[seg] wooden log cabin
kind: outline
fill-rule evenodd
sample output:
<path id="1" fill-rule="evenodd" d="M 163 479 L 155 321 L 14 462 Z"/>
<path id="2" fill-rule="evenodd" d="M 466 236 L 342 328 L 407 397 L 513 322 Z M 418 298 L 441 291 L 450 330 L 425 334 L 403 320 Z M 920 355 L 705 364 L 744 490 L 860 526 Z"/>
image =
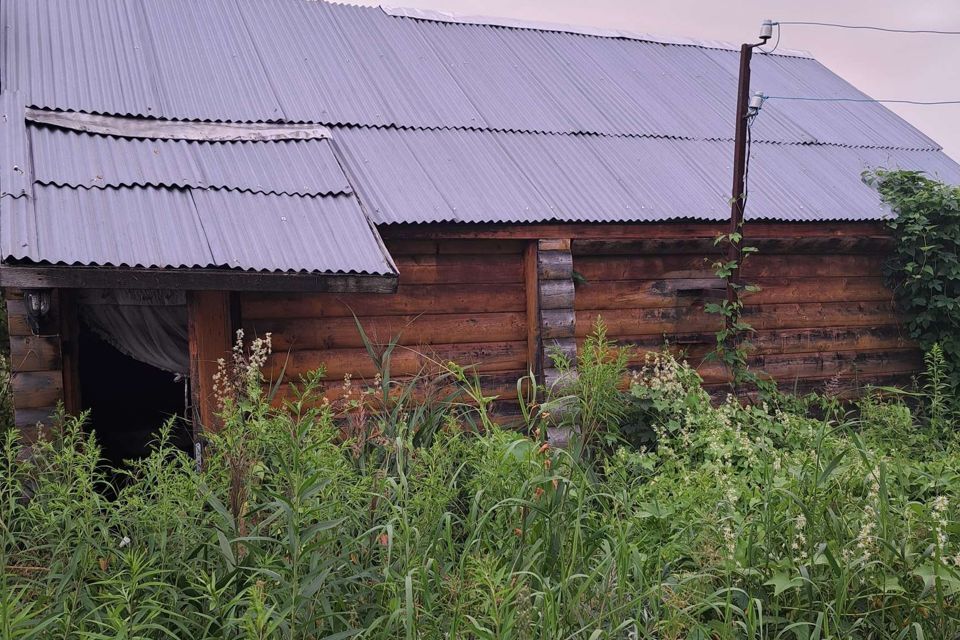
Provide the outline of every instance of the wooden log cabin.
<path id="1" fill-rule="evenodd" d="M 0 282 L 7 300 L 16 423 L 30 438 L 61 400 L 69 412 L 92 409 L 94 426 L 122 449 L 169 415 L 187 412 L 195 425 L 215 425 L 210 383 L 216 360 L 228 352 L 237 328 L 248 337 L 271 332 L 275 350 L 266 371 L 288 379 L 324 365 L 331 398 L 347 376 L 358 382 L 375 375 L 355 323 L 377 342 L 401 336 L 393 361 L 394 376 L 411 376 L 432 359 L 474 366 L 505 412 L 515 400 L 517 378 L 531 370 L 548 385 L 556 374 L 548 354 L 556 348 L 573 357 L 599 315 L 617 341 L 647 350 L 669 343 L 697 365 L 711 346 L 719 320 L 702 309 L 718 282 L 713 274 L 714 240 L 727 226 L 738 53 L 730 45 L 495 19 L 458 19 L 447 14 L 285 0 L 226 0 L 91 1 L 3 0 L 0 56 Z M 860 174 L 871 166 L 919 169 L 950 182 L 960 178 L 960 168 L 931 140 L 881 105 L 868 102 L 769 101 L 753 122 L 746 243 L 759 249 L 743 276 L 763 288 L 747 300 L 746 317 L 756 329 L 754 363 L 791 390 L 846 389 L 901 382 L 920 366 L 920 355 L 905 336 L 881 271 L 891 240 L 882 221 L 888 212 Z M 753 58 L 753 88 L 776 95 L 860 98 L 863 94 L 802 52 L 781 50 Z M 724 385 L 727 372 L 705 362 L 699 368 L 708 385 Z"/>

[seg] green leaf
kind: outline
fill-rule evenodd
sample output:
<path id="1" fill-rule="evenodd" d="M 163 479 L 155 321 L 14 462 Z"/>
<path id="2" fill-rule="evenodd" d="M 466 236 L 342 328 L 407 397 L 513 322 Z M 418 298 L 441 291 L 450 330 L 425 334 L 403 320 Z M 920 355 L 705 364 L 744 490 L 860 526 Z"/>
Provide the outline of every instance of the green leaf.
<path id="1" fill-rule="evenodd" d="M 774 597 L 778 596 L 782 593 L 786 591 L 798 588 L 803 585 L 803 579 L 799 576 L 790 577 L 785 573 L 777 572 L 771 579 L 763 584 L 774 587 Z"/>

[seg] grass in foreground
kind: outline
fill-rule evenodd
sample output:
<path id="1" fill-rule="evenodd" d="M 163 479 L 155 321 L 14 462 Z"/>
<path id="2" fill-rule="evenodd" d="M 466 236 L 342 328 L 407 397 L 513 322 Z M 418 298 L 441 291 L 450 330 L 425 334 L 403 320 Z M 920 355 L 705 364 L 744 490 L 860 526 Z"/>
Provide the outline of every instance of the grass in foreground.
<path id="1" fill-rule="evenodd" d="M 269 407 L 254 353 L 224 379 L 226 427 L 211 443 L 205 472 L 161 437 L 152 455 L 132 466 L 111 500 L 95 443 L 78 420 L 66 419 L 55 441 L 41 443 L 25 461 L 15 435 L 8 434 L 0 464 L 0 637 L 7 638 L 694 638 L 955 638 L 960 632 L 960 525 L 960 449 L 942 422 L 933 426 L 898 401 L 864 400 L 856 417 L 810 418 L 805 403 L 785 397 L 747 408 L 732 401 L 713 407 L 693 371 L 666 356 L 653 359 L 625 393 L 577 388 L 571 415 L 589 418 L 593 441 L 575 443 L 571 453 L 544 443 L 546 417 L 534 406 L 524 413 L 530 437 L 491 427 L 482 407 L 450 394 L 416 402 L 401 390 L 383 399 L 390 410 L 354 415 L 352 437 L 343 442 L 334 409 L 313 399 L 311 379 L 283 411 Z M 602 386 L 622 371 L 587 372 L 581 378 Z M 581 365 L 601 367 L 618 360 L 600 357 Z"/>

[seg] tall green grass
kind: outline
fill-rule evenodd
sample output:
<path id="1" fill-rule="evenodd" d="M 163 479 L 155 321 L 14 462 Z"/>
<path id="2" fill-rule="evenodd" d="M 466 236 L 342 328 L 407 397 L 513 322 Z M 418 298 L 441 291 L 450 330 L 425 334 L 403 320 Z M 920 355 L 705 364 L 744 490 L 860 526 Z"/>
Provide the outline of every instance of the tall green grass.
<path id="1" fill-rule="evenodd" d="M 221 380 L 225 429 L 212 438 L 203 472 L 162 433 L 153 451 L 110 488 L 94 439 L 82 431 L 82 419 L 64 418 L 54 440 L 38 444 L 26 457 L 14 433 L 6 435 L 0 466 L 0 638 L 537 638 L 792 638 L 955 638 L 960 631 L 960 525 L 960 451 L 954 438 L 897 400 L 871 397 L 847 417 L 811 418 L 797 399 L 772 398 L 764 405 L 712 404 L 694 371 L 666 356 L 652 359 L 624 394 L 582 387 L 593 379 L 609 385 L 610 372 L 582 371 L 578 398 L 603 397 L 603 411 L 623 424 L 605 425 L 588 407 L 594 448 L 588 455 L 554 449 L 544 441 L 544 414 L 534 403 L 523 407 L 526 434 L 496 428 L 469 370 L 452 368 L 433 394 L 414 393 L 389 378 L 389 354 L 376 389 L 342 409 L 317 401 L 316 378 L 307 378 L 284 408 L 273 408 L 259 372 L 260 356 L 241 354 Z M 655 435 L 634 446 L 617 445 L 613 437 L 640 423 Z M 612 360 L 592 352 L 597 367 Z"/>

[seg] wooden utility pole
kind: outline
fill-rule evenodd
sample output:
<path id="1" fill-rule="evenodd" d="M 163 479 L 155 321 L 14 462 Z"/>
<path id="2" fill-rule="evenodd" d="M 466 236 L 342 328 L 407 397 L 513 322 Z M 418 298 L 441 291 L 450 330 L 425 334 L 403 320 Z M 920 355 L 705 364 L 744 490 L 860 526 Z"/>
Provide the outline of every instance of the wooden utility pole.
<path id="1" fill-rule="evenodd" d="M 747 131 L 749 112 L 749 102 L 752 50 L 757 44 L 743 44 L 740 51 L 740 62 L 736 114 L 733 171 L 733 182 L 731 200 L 731 212 L 728 232 L 729 238 L 727 261 L 735 264 L 733 271 L 727 281 L 727 299 L 732 306 L 738 299 L 737 287 L 740 282 L 740 266 L 742 258 L 742 239 L 737 239 L 736 234 L 742 234 L 745 203 L 744 198 L 745 186 L 744 182 L 747 157 Z M 729 322 L 733 319 L 728 315 L 726 320 Z"/>
<path id="2" fill-rule="evenodd" d="M 743 257 L 743 230 L 746 190 L 745 178 L 749 151 L 747 147 L 749 120 L 755 113 L 751 113 L 750 95 L 751 63 L 753 49 L 762 46 L 770 39 L 774 23 L 767 19 L 762 25 L 759 38 L 761 42 L 741 45 L 735 128 L 733 172 L 733 183 L 731 197 L 731 212 L 728 232 L 729 238 L 727 260 L 734 266 L 727 281 L 727 300 L 731 306 L 737 303 L 741 281 L 740 276 Z M 727 313 L 727 330 L 731 329 L 734 319 Z"/>

